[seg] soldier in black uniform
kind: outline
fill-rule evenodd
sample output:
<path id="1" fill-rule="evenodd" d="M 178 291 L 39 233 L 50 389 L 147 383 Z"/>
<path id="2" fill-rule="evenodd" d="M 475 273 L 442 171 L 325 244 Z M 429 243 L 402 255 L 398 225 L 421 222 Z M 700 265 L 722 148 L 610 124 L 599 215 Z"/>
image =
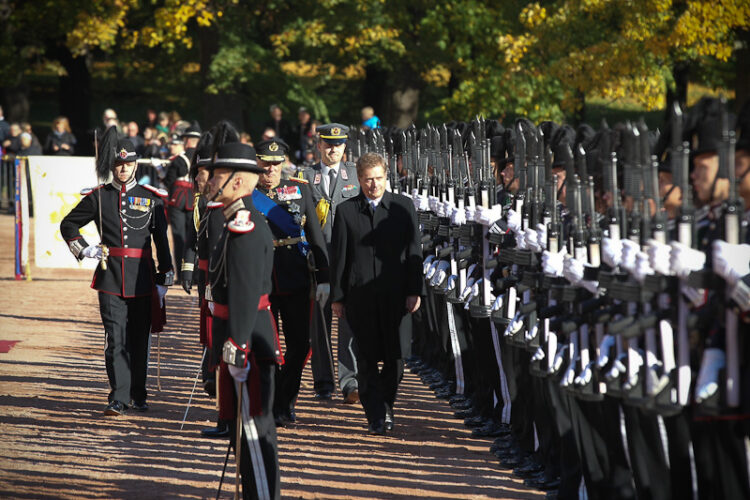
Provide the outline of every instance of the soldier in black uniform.
<path id="1" fill-rule="evenodd" d="M 278 138 L 257 143 L 258 162 L 265 170 L 253 195 L 256 207 L 266 216 L 274 236 L 275 251 L 274 256 L 273 287 L 271 302 L 274 314 L 281 317 L 286 347 L 285 362 L 278 372 L 275 411 L 277 426 L 296 421 L 294 407 L 299 390 L 302 372 L 310 351 L 310 331 L 311 321 L 320 315 L 313 315 L 316 300 L 325 305 L 330 291 L 328 280 L 328 261 L 325 241 L 316 217 L 315 203 L 306 180 L 297 178 L 281 181 L 281 166 L 289 149 L 286 143 Z"/>
<path id="2" fill-rule="evenodd" d="M 223 213 L 226 225 L 211 253 L 209 269 L 209 282 L 206 293 L 213 301 L 213 337 L 214 355 L 219 354 L 234 379 L 241 422 L 233 421 L 232 425 L 243 425 L 240 461 L 244 497 L 280 498 L 280 486 L 276 431 L 273 415 L 275 365 L 282 362 L 278 339 L 268 297 L 272 290 L 273 255 L 274 251 L 272 233 L 262 214 L 255 207 L 252 196 L 260 174 L 264 172 L 257 164 L 255 151 L 251 146 L 239 143 L 228 143 L 218 148 L 209 184 L 218 201 L 224 203 Z"/>
<path id="3" fill-rule="evenodd" d="M 164 181 L 169 191 L 169 222 L 172 227 L 174 254 L 179 261 L 184 254 L 185 243 L 189 229 L 189 225 L 192 224 L 193 198 L 193 188 L 189 173 L 189 169 L 194 152 L 193 148 L 185 150 L 183 137 L 175 134 L 171 137 L 169 145 L 171 155 Z M 182 273 L 181 268 L 178 272 L 178 281 L 182 280 Z"/>
<path id="4" fill-rule="evenodd" d="M 135 179 L 137 153 L 133 145 L 128 139 L 117 140 L 116 129 L 112 126 L 102 138 L 97 168 L 101 178 L 108 169 L 112 169 L 113 181 L 91 191 L 63 220 L 60 227 L 61 233 L 74 256 L 80 260 L 85 257 L 100 259 L 103 263 L 96 269 L 91 287 L 99 291 L 100 311 L 106 334 L 105 361 L 110 385 L 109 402 L 105 410 L 105 415 L 121 415 L 129 404 L 137 411 L 148 410 L 146 386 L 148 348 L 152 314 L 160 306 L 158 297 L 162 298 L 173 278 L 172 264 L 167 237 L 167 226 L 163 198 L 167 193 L 150 186 L 139 186 Z M 102 237 L 103 245 L 91 246 L 81 237 L 80 228 L 94 220 Z M 151 251 L 152 236 L 156 245 L 159 274 L 157 274 Z"/>

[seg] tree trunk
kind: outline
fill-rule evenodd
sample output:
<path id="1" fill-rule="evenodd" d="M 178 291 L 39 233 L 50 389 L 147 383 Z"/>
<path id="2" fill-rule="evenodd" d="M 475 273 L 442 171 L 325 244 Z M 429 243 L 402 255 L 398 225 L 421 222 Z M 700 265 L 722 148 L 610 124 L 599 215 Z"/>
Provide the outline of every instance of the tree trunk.
<path id="1" fill-rule="evenodd" d="M 420 85 L 415 76 L 411 68 L 402 68 L 401 70 L 391 74 L 389 79 L 391 83 L 390 92 L 390 98 L 386 114 L 388 123 L 394 126 L 405 129 L 417 121 L 419 106 Z"/>
<path id="2" fill-rule="evenodd" d="M 576 127 L 585 122 L 586 118 L 586 109 L 585 92 L 578 90 L 576 92 L 576 108 L 572 116 L 572 125 Z"/>
<path id="3" fill-rule="evenodd" d="M 362 106 L 372 106 L 375 112 L 375 115 L 379 117 L 384 125 L 393 123 L 387 115 L 388 111 L 388 81 L 389 73 L 371 66 L 366 66 L 366 77 L 362 89 Z M 360 110 L 359 109 L 352 111 L 356 113 L 356 121 L 359 122 L 360 118 Z"/>
<path id="4" fill-rule="evenodd" d="M 76 148 L 76 155 L 94 155 L 93 137 L 90 127 L 91 79 L 87 58 L 84 56 L 74 57 L 67 48 L 61 47 L 58 53 L 58 60 L 66 70 L 67 74 L 59 78 L 58 97 L 60 114 L 68 118 L 73 132 L 78 141 Z"/>
<path id="5" fill-rule="evenodd" d="M 687 62 L 678 62 L 673 66 L 672 71 L 675 87 L 674 89 L 667 87 L 666 104 L 666 119 L 668 120 L 671 115 L 671 111 L 673 104 L 675 101 L 679 103 L 684 110 L 687 106 L 687 94 L 689 74 L 689 66 Z"/>
<path id="6" fill-rule="evenodd" d="M 741 43 L 741 47 L 736 53 L 735 95 L 735 112 L 739 113 L 743 106 L 750 98 L 750 30 L 740 30 L 737 34 L 738 39 Z"/>
<path id="7" fill-rule="evenodd" d="M 210 77 L 209 72 L 211 63 L 219 49 L 219 37 L 215 27 L 199 28 L 200 54 L 200 76 L 202 99 L 201 108 L 201 126 L 203 130 L 207 130 L 217 122 L 221 120 L 228 120 L 237 127 L 239 133 L 245 130 L 245 122 L 243 111 L 246 107 L 239 95 L 226 93 L 212 94 L 205 91 L 210 83 Z"/>

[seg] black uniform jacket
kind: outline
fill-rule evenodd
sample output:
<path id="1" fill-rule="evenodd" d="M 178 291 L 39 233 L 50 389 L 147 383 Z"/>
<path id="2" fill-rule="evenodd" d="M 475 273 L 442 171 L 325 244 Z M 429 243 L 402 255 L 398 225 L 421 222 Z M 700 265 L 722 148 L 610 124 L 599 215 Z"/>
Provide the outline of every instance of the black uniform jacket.
<path id="1" fill-rule="evenodd" d="M 410 315 L 406 313 L 405 302 L 407 296 L 423 294 L 420 234 L 415 210 L 411 201 L 405 196 L 386 191 L 373 216 L 368 201 L 362 193 L 339 205 L 333 227 L 332 250 L 332 283 L 331 302 L 344 302 L 346 316 L 356 338 L 360 351 L 378 359 L 398 359 L 407 355 L 410 342 Z"/>
<path id="2" fill-rule="evenodd" d="M 125 297 L 146 296 L 153 292 L 155 269 L 151 254 L 152 236 L 156 247 L 159 272 L 166 272 L 172 269 L 163 196 L 167 194 L 150 186 L 142 186 L 133 181 L 124 186 L 114 181 L 90 191 L 80 202 L 61 222 L 60 230 L 71 251 L 80 261 L 83 257 L 82 252 L 89 244 L 82 237 L 79 229 L 94 220 L 102 236 L 102 243 L 109 248 L 106 271 L 98 265 L 91 287 L 100 291 Z M 99 227 L 99 205 L 101 199 L 101 205 L 102 227 Z M 143 251 L 141 258 L 132 254 Z"/>
<path id="3" fill-rule="evenodd" d="M 328 283 L 329 279 L 328 258 L 325 241 L 317 219 L 314 201 L 309 187 L 305 181 L 300 179 L 280 180 L 279 185 L 269 190 L 257 188 L 292 216 L 296 224 L 304 229 L 305 236 L 313 256 L 316 269 L 316 283 Z M 274 254 L 273 287 L 273 294 L 287 294 L 310 289 L 310 275 L 307 257 L 303 255 L 297 244 L 276 246 Z M 274 223 L 274 218 L 270 213 L 267 219 L 276 243 L 291 236 Z"/>
<path id="4" fill-rule="evenodd" d="M 193 189 L 192 182 L 188 174 L 191 160 L 195 151 L 194 148 L 189 148 L 185 152 L 172 157 L 166 173 L 164 181 L 169 190 L 169 203 L 170 205 L 183 210 L 193 210 Z"/>
<path id="5" fill-rule="evenodd" d="M 262 298 L 270 293 L 273 263 L 273 237 L 265 219 L 253 204 L 251 194 L 224 207 L 222 212 L 227 223 L 211 253 L 209 270 L 210 294 L 215 304 L 213 325 L 214 353 L 220 360 L 222 345 L 229 339 L 239 348 L 247 352 L 254 352 L 257 360 L 281 362 L 280 348 L 270 312 L 264 307 L 258 308 Z"/>

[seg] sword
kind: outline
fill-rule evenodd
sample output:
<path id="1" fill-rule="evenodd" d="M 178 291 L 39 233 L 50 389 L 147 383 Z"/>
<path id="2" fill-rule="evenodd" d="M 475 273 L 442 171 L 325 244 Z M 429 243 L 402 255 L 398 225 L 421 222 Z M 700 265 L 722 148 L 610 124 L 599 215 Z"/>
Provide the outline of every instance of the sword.
<path id="1" fill-rule="evenodd" d="M 219 485 L 217 491 L 216 500 L 220 500 L 219 499 L 227 466 L 232 443 L 230 439 L 226 454 Z"/>
<path id="2" fill-rule="evenodd" d="M 203 363 L 205 359 L 207 349 L 208 348 L 204 347 L 203 354 L 200 364 L 198 372 L 195 378 L 194 385 L 190 394 L 189 400 L 181 423 L 180 430 L 182 430 L 190 407 L 193 395 L 197 385 L 198 379 L 202 371 Z"/>
<path id="3" fill-rule="evenodd" d="M 260 444 L 258 431 L 254 419 L 250 416 L 249 401 L 246 382 L 235 382 L 238 393 L 238 412 L 241 418 L 242 429 L 244 430 L 252 465 L 253 472 L 259 500 L 270 500 L 270 496 L 268 482 Z M 237 469 L 239 475 L 239 468 L 241 448 L 236 448 L 237 458 Z M 236 488 L 236 495 L 240 491 L 237 483 Z M 238 429 L 238 438 L 241 432 Z"/>

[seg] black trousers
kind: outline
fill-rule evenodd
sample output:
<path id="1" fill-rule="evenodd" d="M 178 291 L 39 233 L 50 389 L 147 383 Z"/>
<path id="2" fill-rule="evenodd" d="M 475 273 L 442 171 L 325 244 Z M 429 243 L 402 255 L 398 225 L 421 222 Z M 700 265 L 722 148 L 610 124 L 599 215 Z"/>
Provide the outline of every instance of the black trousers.
<path id="1" fill-rule="evenodd" d="M 395 402 L 398 386 L 403 376 L 403 360 L 399 359 L 391 360 L 384 360 L 382 369 L 378 369 L 378 360 L 362 354 L 358 357 L 359 369 L 357 376 L 360 400 L 370 424 L 385 420 L 386 405 L 392 410 Z"/>
<path id="2" fill-rule="evenodd" d="M 177 279 L 182 280 L 181 264 L 184 254 L 185 243 L 188 232 L 189 225 L 193 223 L 193 212 L 184 210 L 177 207 L 170 206 L 168 210 L 170 226 L 172 226 L 173 246 L 173 253 L 175 264 L 174 268 L 176 271 Z"/>
<path id="3" fill-rule="evenodd" d="M 124 298 L 109 293 L 99 292 L 100 313 L 105 331 L 105 363 L 110 386 L 109 401 L 119 401 L 127 405 L 131 399 L 137 401 L 145 401 L 147 397 L 146 384 L 148 350 L 151 316 L 151 297 Z"/>
<path id="4" fill-rule="evenodd" d="M 252 416 L 246 415 L 254 424 L 257 432 L 258 446 L 263 463 L 264 473 L 267 482 L 270 498 L 280 499 L 280 474 L 277 447 L 277 438 L 275 422 L 272 411 L 274 395 L 274 378 L 276 367 L 271 363 L 259 363 L 251 369 L 259 369 L 261 393 L 260 397 L 261 409 L 261 415 Z M 241 447 L 240 468 L 242 479 L 243 499 L 258 499 L 258 491 L 253 470 L 258 464 L 253 462 L 253 458 L 250 452 L 244 426 L 241 437 L 242 443 Z M 242 424 L 235 419 L 230 422 L 230 439 L 233 443 L 236 438 L 236 424 Z M 247 393 L 252 398 L 248 385 Z M 239 388 L 235 382 L 235 391 Z"/>
<path id="5" fill-rule="evenodd" d="M 311 297 L 307 289 L 287 295 L 274 295 L 270 297 L 273 315 L 281 318 L 283 335 L 285 342 L 284 364 L 277 369 L 276 386 L 275 408 L 281 410 L 290 410 L 294 407 L 299 391 L 303 371 L 310 348 Z"/>

